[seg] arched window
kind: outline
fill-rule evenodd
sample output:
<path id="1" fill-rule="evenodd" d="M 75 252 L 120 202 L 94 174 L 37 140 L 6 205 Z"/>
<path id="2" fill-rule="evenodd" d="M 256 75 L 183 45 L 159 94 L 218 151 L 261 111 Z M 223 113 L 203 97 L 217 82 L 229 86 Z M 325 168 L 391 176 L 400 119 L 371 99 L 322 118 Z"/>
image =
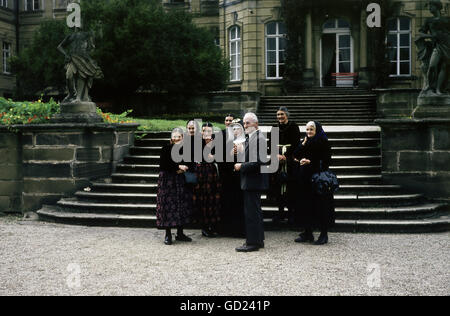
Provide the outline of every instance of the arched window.
<path id="1" fill-rule="evenodd" d="M 286 29 L 285 24 L 281 22 L 271 22 L 266 25 L 266 79 L 282 79 L 283 77 L 285 65 Z"/>
<path id="2" fill-rule="evenodd" d="M 241 59 L 241 32 L 238 26 L 231 27 L 229 32 L 230 48 L 230 68 L 231 74 L 230 81 L 241 81 L 241 64 L 242 66 Z"/>
<path id="3" fill-rule="evenodd" d="M 388 22 L 388 28 L 387 45 L 389 50 L 390 70 L 390 76 L 407 76 L 411 75 L 411 22 L 410 18 L 404 17 L 390 19 Z"/>

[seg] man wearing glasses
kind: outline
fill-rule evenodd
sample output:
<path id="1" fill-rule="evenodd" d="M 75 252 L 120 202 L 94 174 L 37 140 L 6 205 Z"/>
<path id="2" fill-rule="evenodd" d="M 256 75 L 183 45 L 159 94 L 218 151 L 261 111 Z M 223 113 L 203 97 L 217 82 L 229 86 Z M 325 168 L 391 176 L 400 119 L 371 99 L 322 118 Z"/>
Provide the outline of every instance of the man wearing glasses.
<path id="1" fill-rule="evenodd" d="M 269 186 L 269 179 L 267 174 L 261 172 L 261 167 L 263 164 L 259 151 L 259 144 L 266 144 L 266 139 L 262 133 L 258 130 L 258 117 L 253 113 L 247 113 L 244 118 L 244 126 L 247 139 L 243 150 L 245 150 L 245 162 L 235 164 L 234 169 L 241 174 L 241 188 L 244 194 L 244 203 L 246 230 L 246 242 L 243 246 L 236 248 L 236 252 L 252 252 L 264 248 L 264 232 L 263 215 L 261 207 L 261 196 L 262 192 L 267 190 Z"/>

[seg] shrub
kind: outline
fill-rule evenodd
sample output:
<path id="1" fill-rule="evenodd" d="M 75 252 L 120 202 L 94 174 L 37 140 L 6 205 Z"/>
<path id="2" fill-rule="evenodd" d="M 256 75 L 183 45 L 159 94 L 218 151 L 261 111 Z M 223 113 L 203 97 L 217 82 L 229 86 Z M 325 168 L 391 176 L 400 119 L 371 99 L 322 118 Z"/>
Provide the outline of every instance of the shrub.
<path id="1" fill-rule="evenodd" d="M 0 124 L 10 126 L 10 125 L 31 124 L 35 124 L 48 123 L 52 116 L 58 113 L 60 109 L 60 105 L 52 99 L 48 102 L 43 102 L 42 99 L 33 102 L 29 101 L 19 102 L 15 102 L 10 99 L 7 99 L 0 97 Z"/>

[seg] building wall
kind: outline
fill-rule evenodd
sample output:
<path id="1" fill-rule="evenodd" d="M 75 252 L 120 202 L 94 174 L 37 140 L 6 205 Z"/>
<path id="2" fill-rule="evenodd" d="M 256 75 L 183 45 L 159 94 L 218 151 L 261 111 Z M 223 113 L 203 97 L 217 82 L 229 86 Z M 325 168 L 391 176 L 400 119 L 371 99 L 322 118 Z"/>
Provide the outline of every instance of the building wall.
<path id="1" fill-rule="evenodd" d="M 228 91 L 260 92 L 265 95 L 274 95 L 281 94 L 283 80 L 266 79 L 266 51 L 265 28 L 268 22 L 281 21 L 281 0 L 276 0 L 161 0 L 166 9 L 181 9 L 192 13 L 194 22 L 199 26 L 210 29 L 215 35 L 225 57 L 230 59 L 230 28 L 237 25 L 241 31 L 241 71 L 240 80 L 228 83 Z M 367 17 L 366 7 L 363 1 L 355 0 L 330 1 L 316 0 L 320 5 L 306 13 L 304 36 L 305 78 L 305 85 L 320 86 L 321 49 L 322 25 L 329 18 L 342 18 L 350 22 L 353 41 L 354 72 L 360 73 L 360 85 L 366 84 L 370 87 L 373 76 L 370 67 L 375 67 L 367 43 L 373 30 L 364 25 Z M 66 17 L 67 0 L 41 0 L 39 10 L 25 12 L 25 0 L 9 0 L 7 8 L 0 8 L 0 36 L 3 40 L 12 44 L 11 54 L 17 53 L 15 14 L 15 3 L 19 4 L 19 49 L 25 47 L 32 38 L 34 32 L 42 20 Z M 422 79 L 414 39 L 426 18 L 431 16 L 424 0 L 394 0 L 399 4 L 396 15 L 411 18 L 411 76 L 395 77 L 389 81 L 389 86 L 395 88 L 422 88 Z M 14 76 L 0 72 L 0 95 L 10 95 L 15 85 Z M 442 12 L 444 16 L 450 16 L 450 0 L 442 0 L 444 7 Z"/>
<path id="2" fill-rule="evenodd" d="M 272 21 L 281 21 L 280 10 L 281 4 L 279 0 L 266 0 L 262 1 L 252 0 L 219 0 L 220 45 L 226 57 L 230 58 L 229 29 L 235 25 L 241 27 L 242 49 L 242 66 L 241 81 L 229 83 L 229 89 L 235 91 L 258 91 L 265 95 L 280 94 L 282 90 L 282 80 L 270 80 L 266 79 L 265 25 Z M 304 29 L 305 60 L 306 72 L 311 71 L 312 86 L 320 86 L 321 48 L 322 26 L 327 19 L 336 18 L 342 18 L 351 23 L 351 34 L 353 41 L 353 58 L 354 72 L 359 73 L 361 80 L 369 80 L 366 84 L 370 86 L 371 82 L 370 66 L 375 67 L 372 71 L 377 71 L 372 59 L 367 43 L 373 30 L 367 27 L 366 20 L 368 15 L 365 4 L 360 1 L 347 0 L 342 2 L 328 1 L 321 1 L 322 6 L 317 6 L 306 14 L 306 28 L 308 28 L 308 14 L 310 21 L 309 29 Z M 422 78 L 414 40 L 427 17 L 432 17 L 426 5 L 427 1 L 419 0 L 403 0 L 394 2 L 398 3 L 395 16 L 411 18 L 411 40 L 410 44 L 411 54 L 411 74 L 407 76 L 390 78 L 389 86 L 395 88 L 422 88 Z M 442 0 L 444 7 L 442 11 L 442 16 L 450 16 L 450 1 Z"/>
<path id="3" fill-rule="evenodd" d="M 0 6 L 0 48 L 2 55 L 0 67 L 0 96 L 11 96 L 15 86 L 15 78 L 10 74 L 4 72 L 3 65 L 3 47 L 4 43 L 8 43 L 11 47 L 10 52 L 12 56 L 16 51 L 16 32 L 14 8 L 14 2 L 10 0 L 7 7 Z"/>

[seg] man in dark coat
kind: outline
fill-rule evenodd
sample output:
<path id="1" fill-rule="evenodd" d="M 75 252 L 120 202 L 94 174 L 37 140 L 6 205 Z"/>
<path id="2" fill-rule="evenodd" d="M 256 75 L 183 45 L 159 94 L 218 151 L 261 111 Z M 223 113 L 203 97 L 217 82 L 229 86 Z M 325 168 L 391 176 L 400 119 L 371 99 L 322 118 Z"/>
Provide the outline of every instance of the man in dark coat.
<path id="1" fill-rule="evenodd" d="M 241 188 L 244 193 L 244 202 L 246 229 L 246 242 L 242 247 L 236 248 L 236 252 L 248 252 L 257 251 L 264 246 L 264 232 L 263 215 L 261 207 L 261 196 L 262 192 L 267 190 L 269 186 L 268 174 L 263 174 L 261 168 L 264 164 L 259 153 L 259 148 L 258 144 L 266 144 L 266 140 L 264 136 L 258 129 L 258 120 L 255 114 L 249 113 L 244 116 L 244 127 L 248 138 L 245 143 L 245 162 L 236 164 L 234 169 L 240 172 L 241 176 Z"/>

